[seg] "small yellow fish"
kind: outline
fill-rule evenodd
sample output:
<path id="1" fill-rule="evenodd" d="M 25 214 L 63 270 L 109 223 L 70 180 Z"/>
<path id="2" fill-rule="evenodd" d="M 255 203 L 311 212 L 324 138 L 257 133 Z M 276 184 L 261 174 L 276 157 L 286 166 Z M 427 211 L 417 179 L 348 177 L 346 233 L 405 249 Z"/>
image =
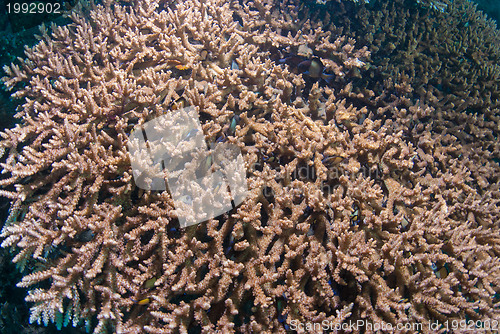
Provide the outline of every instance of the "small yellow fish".
<path id="1" fill-rule="evenodd" d="M 221 188 L 223 184 L 223 181 L 221 181 L 217 183 L 216 187 L 215 187 L 213 192 L 214 194 L 218 194 L 218 193 Z"/>
<path id="2" fill-rule="evenodd" d="M 148 298 L 144 298 L 146 299 L 143 299 L 137 302 L 138 305 L 146 305 L 150 303 L 150 299 Z"/>
<path id="3" fill-rule="evenodd" d="M 176 65 L 175 67 L 177 70 L 184 71 L 189 69 L 190 67 L 187 65 Z"/>

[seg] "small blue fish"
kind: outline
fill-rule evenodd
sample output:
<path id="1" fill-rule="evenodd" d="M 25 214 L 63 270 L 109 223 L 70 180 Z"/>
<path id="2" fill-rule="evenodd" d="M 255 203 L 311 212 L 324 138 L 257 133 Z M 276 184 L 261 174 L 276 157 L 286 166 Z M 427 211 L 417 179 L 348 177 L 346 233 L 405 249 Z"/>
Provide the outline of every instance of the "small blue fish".
<path id="1" fill-rule="evenodd" d="M 227 137 L 223 134 L 217 138 L 215 142 L 218 143 L 222 143 L 226 141 L 227 139 Z"/>
<path id="2" fill-rule="evenodd" d="M 228 243 L 226 249 L 225 247 L 225 252 L 226 254 L 230 252 L 232 250 L 235 243 L 235 240 L 232 234 L 229 234 Z"/>
<path id="3" fill-rule="evenodd" d="M 212 161 L 212 156 L 213 155 L 209 154 L 204 161 L 201 162 L 196 171 L 196 177 L 198 178 L 206 176 L 210 170 L 211 169 L 213 160 Z"/>
<path id="4" fill-rule="evenodd" d="M 198 130 L 197 128 L 193 128 L 184 136 L 183 141 L 187 141 L 192 138 L 197 134 Z"/>
<path id="5" fill-rule="evenodd" d="M 284 58 L 278 60 L 279 63 L 288 65 L 293 68 L 297 68 L 298 65 L 306 59 L 304 57 L 292 54 Z"/>
<path id="6" fill-rule="evenodd" d="M 332 289 L 332 291 L 334 295 L 334 296 L 338 296 L 339 294 L 339 292 L 337 288 L 335 283 L 330 279 L 329 279 L 328 283 Z"/>
<path id="7" fill-rule="evenodd" d="M 287 317 L 286 313 L 285 315 L 282 315 L 281 313 L 279 314 L 278 315 L 278 320 L 280 323 L 284 323 L 286 321 Z"/>
<path id="8" fill-rule="evenodd" d="M 233 60 L 231 64 L 231 70 L 239 70 L 239 67 L 237 63 L 235 63 L 237 62 Z"/>
<path id="9" fill-rule="evenodd" d="M 277 159 L 273 156 L 263 156 L 263 158 L 262 158 L 264 162 L 268 162 L 271 163 L 275 161 Z"/>
<path id="10" fill-rule="evenodd" d="M 193 200 L 192 199 L 190 195 L 184 195 L 179 198 L 180 201 L 188 205 L 192 205 Z"/>
<path id="11" fill-rule="evenodd" d="M 230 122 L 230 124 L 228 130 L 228 134 L 230 135 L 234 135 L 236 128 L 236 127 L 240 121 L 240 117 L 238 115 L 234 115 Z"/>
<path id="12" fill-rule="evenodd" d="M 213 191 L 214 194 L 218 194 L 220 189 L 221 189 L 221 187 L 226 183 L 222 181 L 221 181 L 217 183 Z"/>
<path id="13" fill-rule="evenodd" d="M 328 85 L 332 85 L 336 77 L 334 74 L 328 74 L 325 72 L 323 72 L 321 76 L 321 77 Z"/>
<path id="14" fill-rule="evenodd" d="M 308 206 L 304 209 L 303 218 L 305 219 L 311 215 L 313 213 L 313 209 L 309 206 Z"/>
<path id="15" fill-rule="evenodd" d="M 144 298 L 139 300 L 140 299 L 135 299 L 131 297 L 130 300 L 131 300 L 136 304 L 141 305 L 145 305 L 149 304 L 151 300 L 150 299 L 149 297 Z"/>

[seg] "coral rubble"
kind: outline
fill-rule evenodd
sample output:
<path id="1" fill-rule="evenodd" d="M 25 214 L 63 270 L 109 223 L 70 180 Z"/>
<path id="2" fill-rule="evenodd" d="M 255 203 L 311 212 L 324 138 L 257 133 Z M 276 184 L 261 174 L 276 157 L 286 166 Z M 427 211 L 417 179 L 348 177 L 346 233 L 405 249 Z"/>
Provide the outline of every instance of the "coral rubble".
<path id="1" fill-rule="evenodd" d="M 94 333 L 246 332 L 284 333 L 302 323 L 335 325 L 361 320 L 392 325 L 420 323 L 422 332 L 443 332 L 445 328 L 431 329 L 430 323 L 499 318 L 500 266 L 499 208 L 498 83 L 481 87 L 497 77 L 497 66 L 489 61 L 500 54 L 492 44 L 471 57 L 482 70 L 475 76 L 466 67 L 436 58 L 438 53 L 413 50 L 412 57 L 426 59 L 430 67 L 423 68 L 403 54 L 396 60 L 416 66 L 403 73 L 393 64 L 371 68 L 387 32 L 373 26 L 372 41 L 361 47 L 348 34 L 339 34 L 333 18 L 299 14 L 303 8 L 296 1 L 145 1 L 129 5 L 110 2 L 73 12 L 71 24 L 44 33 L 38 45 L 26 51 L 27 59 L 6 69 L 5 85 L 15 90 L 13 97 L 25 99 L 17 114 L 21 124 L 2 133 L 2 173 L 0 195 L 12 200 L 9 216 L 2 231 L 2 246 L 18 250 L 14 260 L 26 274 L 18 286 L 30 288 L 26 301 L 32 302 L 31 321 L 86 327 Z M 221 216 L 181 230 L 170 194 L 166 191 L 144 191 L 135 186 L 126 145 L 132 129 L 186 104 L 198 110 L 206 140 L 210 145 L 222 139 L 240 148 L 245 160 L 249 195 L 239 207 Z M 278 60 L 294 54 L 317 57 L 328 74 L 336 78 L 331 83 L 297 71 Z M 456 67 L 464 70 L 462 79 L 439 84 L 433 81 Z M 469 8 L 455 0 L 451 13 Z M 463 104 L 476 106 L 475 112 L 465 113 Z M 427 73 L 431 81 L 416 73 Z M 420 24 L 434 24 L 427 18 Z"/>

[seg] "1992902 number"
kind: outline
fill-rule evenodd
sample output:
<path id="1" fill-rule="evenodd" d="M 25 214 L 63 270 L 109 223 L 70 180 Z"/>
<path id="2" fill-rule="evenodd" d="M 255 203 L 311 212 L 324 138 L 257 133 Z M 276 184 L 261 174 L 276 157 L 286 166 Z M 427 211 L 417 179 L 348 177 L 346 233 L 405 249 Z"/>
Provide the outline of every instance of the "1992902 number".
<path id="1" fill-rule="evenodd" d="M 8 14 L 12 13 L 17 14 L 21 13 L 26 14 L 40 14 L 44 13 L 51 14 L 60 14 L 61 7 L 61 3 L 7 3 L 6 5 Z"/>
<path id="2" fill-rule="evenodd" d="M 497 331 L 499 328 L 499 320 L 495 319 L 489 319 L 485 320 L 448 320 L 443 323 L 444 327 L 448 330 L 456 331 L 461 330 L 478 332 L 482 330 L 489 331 L 494 330 L 492 331 Z"/>

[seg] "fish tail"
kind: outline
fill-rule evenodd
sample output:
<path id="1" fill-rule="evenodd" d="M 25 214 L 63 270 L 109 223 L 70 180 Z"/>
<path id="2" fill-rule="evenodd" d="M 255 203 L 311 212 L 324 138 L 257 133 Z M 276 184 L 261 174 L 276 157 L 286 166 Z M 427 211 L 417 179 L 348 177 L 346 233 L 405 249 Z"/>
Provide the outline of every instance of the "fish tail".
<path id="1" fill-rule="evenodd" d="M 332 85 L 335 79 L 335 75 L 333 74 L 327 74 L 323 73 L 322 77 L 323 79 L 329 86 Z"/>

